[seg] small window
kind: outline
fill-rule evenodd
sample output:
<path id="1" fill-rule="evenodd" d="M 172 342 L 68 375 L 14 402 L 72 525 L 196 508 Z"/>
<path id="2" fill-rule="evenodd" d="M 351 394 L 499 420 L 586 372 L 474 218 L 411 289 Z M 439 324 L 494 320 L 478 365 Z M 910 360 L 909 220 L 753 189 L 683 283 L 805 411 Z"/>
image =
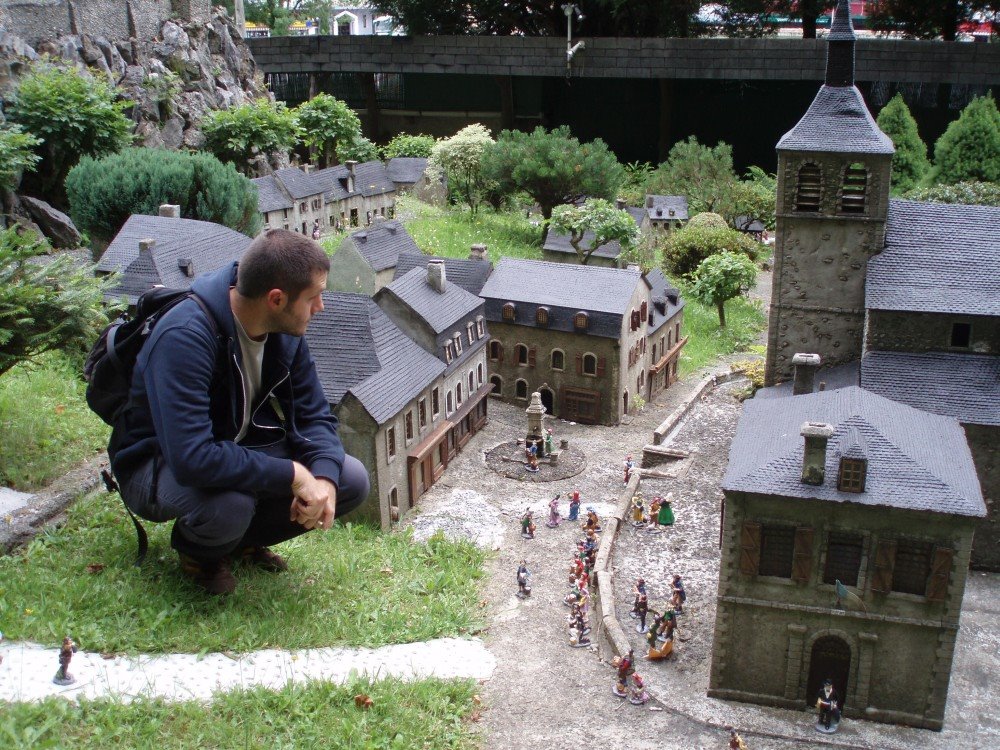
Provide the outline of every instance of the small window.
<path id="1" fill-rule="evenodd" d="M 648 306 L 646 301 L 641 302 L 641 308 L 640 313 L 643 321 L 648 321 Z"/>
<path id="2" fill-rule="evenodd" d="M 477 365 L 477 385 L 480 386 L 484 383 L 484 373 L 483 364 L 481 363 Z"/>
<path id="3" fill-rule="evenodd" d="M 446 414 L 450 414 L 454 409 L 453 395 L 451 391 L 448 391 L 446 397 L 447 405 Z"/>
<path id="4" fill-rule="evenodd" d="M 803 165 L 798 171 L 794 206 L 794 210 L 798 212 L 815 212 L 820 210 L 822 193 L 822 172 L 819 166 L 811 162 Z"/>
<path id="5" fill-rule="evenodd" d="M 971 324 L 967 323 L 955 323 L 952 325 L 951 338 L 951 346 L 957 348 L 968 348 L 971 343 Z"/>
<path id="6" fill-rule="evenodd" d="M 421 399 L 418 404 L 418 424 L 421 429 L 427 425 L 427 406 L 426 399 Z"/>
<path id="7" fill-rule="evenodd" d="M 475 383 L 474 372 L 470 370 L 468 377 L 468 393 L 470 394 L 475 391 Z"/>
<path id="8" fill-rule="evenodd" d="M 758 571 L 759 575 L 786 578 L 791 578 L 793 565 L 795 532 L 795 528 L 790 526 L 761 526 L 760 562 Z"/>
<path id="9" fill-rule="evenodd" d="M 897 543 L 894 562 L 892 570 L 892 581 L 891 590 L 897 592 L 924 596 L 926 592 L 928 579 L 930 575 L 933 546 L 930 542 L 899 539 Z"/>
<path id="10" fill-rule="evenodd" d="M 548 308 L 544 307 L 538 307 L 536 310 L 535 319 L 537 324 L 543 326 L 548 324 L 549 320 L 549 312 Z"/>
<path id="11" fill-rule="evenodd" d="M 476 324 L 478 336 L 481 338 L 485 335 L 485 327 L 483 318 L 481 316 L 477 318 Z"/>
<path id="12" fill-rule="evenodd" d="M 584 355 L 583 360 L 583 374 L 596 376 L 597 372 L 597 357 L 594 355 L 589 353 Z"/>
<path id="13" fill-rule="evenodd" d="M 845 169 L 840 198 L 840 213 L 857 214 L 864 214 L 866 210 L 867 170 L 862 163 L 853 163 Z"/>
<path id="14" fill-rule="evenodd" d="M 528 396 L 528 385 L 526 381 L 522 379 L 516 380 L 515 390 L 515 394 L 516 398 L 526 400 Z"/>
<path id="15" fill-rule="evenodd" d="M 516 306 L 512 303 L 505 303 L 502 309 L 502 319 L 505 321 L 514 321 L 516 318 Z"/>
<path id="16" fill-rule="evenodd" d="M 457 406 L 461 406 L 463 399 L 463 391 L 462 384 L 460 383 L 456 385 L 455 393 L 456 395 L 456 400 Z"/>
<path id="17" fill-rule="evenodd" d="M 413 421 L 413 416 L 412 411 L 407 411 L 404 418 L 404 433 L 406 442 L 412 441 L 414 436 Z"/>
<path id="18" fill-rule="evenodd" d="M 515 347 L 516 359 L 517 364 L 522 365 L 528 365 L 528 347 L 523 344 L 519 344 Z"/>
<path id="19" fill-rule="evenodd" d="M 456 333 L 453 339 L 456 352 L 456 356 L 461 355 L 463 350 L 461 340 L 461 335 Z"/>
<path id="20" fill-rule="evenodd" d="M 473 323 L 469 323 L 467 326 L 467 336 L 468 344 L 471 346 L 476 339 L 475 334 L 475 329 Z"/>
<path id="21" fill-rule="evenodd" d="M 651 359 L 653 363 L 657 362 L 657 344 L 655 343 L 654 342 L 652 350 Z"/>
<path id="22" fill-rule="evenodd" d="M 674 335 L 675 334 L 674 338 L 675 342 L 679 344 L 681 339 L 680 334 L 680 322 L 675 325 Z"/>
<path id="23" fill-rule="evenodd" d="M 303 201 L 300 205 L 300 212 L 302 213 L 306 213 L 307 211 L 307 203 Z"/>
<path id="24" fill-rule="evenodd" d="M 439 388 L 434 388 L 432 392 L 431 398 L 432 414 L 435 418 L 440 412 Z"/>
<path id="25" fill-rule="evenodd" d="M 454 356 L 453 342 L 449 341 L 444 344 L 445 358 L 447 363 L 449 363 L 453 360 Z"/>
<path id="26" fill-rule="evenodd" d="M 577 312 L 574 316 L 574 327 L 579 330 L 586 330 L 588 326 L 588 316 L 586 312 Z"/>
<path id="27" fill-rule="evenodd" d="M 396 455 L 396 444 L 395 427 L 389 427 L 386 432 L 387 452 L 390 459 Z"/>
<path id="28" fill-rule="evenodd" d="M 493 339 L 489 345 L 489 360 L 498 361 L 502 360 L 502 343 Z"/>
<path id="29" fill-rule="evenodd" d="M 565 356 L 562 350 L 555 349 L 551 353 L 551 368 L 554 370 L 559 370 L 561 371 L 565 369 Z"/>
<path id="30" fill-rule="evenodd" d="M 824 583 L 833 584 L 838 580 L 846 586 L 856 586 L 862 557 L 863 537 L 857 534 L 830 532 L 828 542 L 826 561 L 823 578 Z"/>
<path id="31" fill-rule="evenodd" d="M 389 500 L 390 510 L 394 511 L 394 515 L 398 516 L 399 509 L 398 508 L 398 492 L 396 487 L 393 487 L 390 491 L 389 496 Z"/>
<path id="32" fill-rule="evenodd" d="M 840 466 L 838 480 L 838 489 L 843 492 L 860 493 L 864 492 L 866 475 L 866 460 L 862 459 L 845 458 L 840 459 Z"/>

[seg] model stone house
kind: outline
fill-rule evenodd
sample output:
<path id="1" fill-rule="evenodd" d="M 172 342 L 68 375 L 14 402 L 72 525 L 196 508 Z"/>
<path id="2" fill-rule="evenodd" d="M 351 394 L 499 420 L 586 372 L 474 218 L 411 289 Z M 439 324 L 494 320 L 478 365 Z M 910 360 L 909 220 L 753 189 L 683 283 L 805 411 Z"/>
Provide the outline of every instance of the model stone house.
<path id="1" fill-rule="evenodd" d="M 648 354 L 648 365 L 646 377 L 646 391 L 642 395 L 648 403 L 678 379 L 678 365 L 681 351 L 688 339 L 681 336 L 684 303 L 677 288 L 672 287 L 659 269 L 655 269 L 644 276 L 650 288 L 650 303 L 647 322 L 647 341 L 641 356 Z"/>
<path id="2" fill-rule="evenodd" d="M 646 195 L 645 208 L 640 227 L 644 229 L 650 229 L 664 232 L 679 228 L 688 221 L 688 204 L 685 196 L 672 196 Z"/>
<path id="3" fill-rule="evenodd" d="M 468 259 L 446 258 L 414 253 L 400 253 L 396 266 L 394 278 L 397 279 L 416 268 L 426 269 L 431 262 L 438 261 L 444 263 L 448 282 L 455 284 L 471 294 L 478 296 L 493 270 L 493 266 L 486 258 L 486 247 L 482 245 L 474 245 Z"/>
<path id="4" fill-rule="evenodd" d="M 392 281 L 400 255 L 406 253 L 420 253 L 419 249 L 402 224 L 395 220 L 377 221 L 368 228 L 355 232 L 345 237 L 331 259 L 331 266 L 328 278 L 328 289 L 335 291 L 345 291 L 362 293 L 370 296 Z"/>
<path id="5" fill-rule="evenodd" d="M 579 263 L 579 256 L 570 241 L 570 235 L 550 230 L 546 236 L 543 248 L 544 260 L 566 263 Z M 624 265 L 619 259 L 622 249 L 619 241 L 613 240 L 598 247 L 589 258 L 588 265 L 616 268 Z M 623 201 L 618 201 L 618 208 L 628 212 L 638 226 L 642 226 L 646 211 L 642 208 L 626 207 Z M 595 234 L 591 231 L 586 231 L 581 240 L 581 247 L 588 249 L 593 245 Z"/>
<path id="6" fill-rule="evenodd" d="M 709 696 L 788 707 L 812 707 L 824 679 L 830 677 L 841 696 L 844 715 L 941 730 L 974 530 L 985 509 L 965 436 L 957 420 L 908 407 L 855 386 L 832 391 L 768 398 L 759 396 L 745 404 L 723 483 L 725 493 L 719 590 Z M 849 594 L 838 596 L 838 580 Z"/>
<path id="7" fill-rule="evenodd" d="M 653 296 L 651 283 L 635 269 L 616 269 L 505 258 L 500 262 L 481 291 L 492 339 L 489 346 L 490 379 L 494 394 L 512 403 L 527 405 L 531 393 L 539 391 L 547 412 L 561 418 L 586 423 L 616 424 L 633 406 L 634 395 L 649 396 L 651 365 L 656 365 L 655 375 L 675 371 L 682 306 L 663 303 L 652 319 Z M 652 362 L 654 345 L 658 359 Z M 668 344 L 666 326 L 671 326 Z"/>
<path id="8" fill-rule="evenodd" d="M 878 129 L 853 81 L 854 35 L 847 12 L 839 13 L 830 34 L 826 82 L 801 120 L 778 143 L 777 215 L 772 302 L 770 312 L 765 381 L 770 386 L 791 376 L 791 355 L 805 351 L 819 353 L 825 366 L 854 372 L 851 378 L 837 377 L 912 406 L 959 419 L 965 427 L 989 513 L 977 532 L 972 565 L 1000 570 L 1000 302 L 1000 208 L 936 204 L 889 199 L 892 141 Z"/>
<path id="9" fill-rule="evenodd" d="M 310 165 L 280 169 L 271 174 L 253 180 L 258 190 L 258 205 L 265 225 L 271 228 L 282 228 L 310 235 L 314 222 L 318 221 L 321 229 L 368 226 L 377 218 L 393 217 L 395 202 L 395 186 L 387 176 L 384 163 L 380 161 L 360 163 L 349 161 L 343 164 L 317 171 Z"/>
<path id="10" fill-rule="evenodd" d="M 245 235 L 215 223 L 179 218 L 179 206 L 163 205 L 158 216 L 134 214 L 130 216 L 103 254 L 95 269 L 98 276 L 120 273 L 119 283 L 105 294 L 107 299 L 127 298 L 129 305 L 134 305 L 140 295 L 158 285 L 174 288 L 189 288 L 196 275 L 210 272 L 241 258 L 252 240 Z"/>
<path id="11" fill-rule="evenodd" d="M 433 176 L 427 173 L 428 158 L 420 157 L 393 157 L 386 162 L 386 174 L 395 185 L 397 192 L 406 192 L 412 194 L 420 200 L 435 205 L 445 205 L 447 198 L 447 185 L 443 173 L 439 176 Z"/>

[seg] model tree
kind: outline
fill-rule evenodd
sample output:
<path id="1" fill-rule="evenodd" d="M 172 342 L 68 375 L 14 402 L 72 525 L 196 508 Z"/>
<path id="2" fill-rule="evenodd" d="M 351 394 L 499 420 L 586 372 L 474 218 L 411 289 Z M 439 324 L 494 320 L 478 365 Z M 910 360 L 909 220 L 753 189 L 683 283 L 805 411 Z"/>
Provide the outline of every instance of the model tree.
<path id="1" fill-rule="evenodd" d="M 539 126 L 529 133 L 504 130 L 489 150 L 484 161 L 488 177 L 497 183 L 503 192 L 524 191 L 537 203 L 545 220 L 549 220 L 555 207 L 562 204 L 575 204 L 586 198 L 613 199 L 624 180 L 624 171 L 614 155 L 602 140 L 597 139 L 589 143 L 582 143 L 571 135 L 569 128 L 564 125 L 549 132 Z M 543 227 L 543 237 L 547 227 L 547 222 Z"/>
<path id="2" fill-rule="evenodd" d="M 677 276 L 691 276 L 703 261 L 711 256 L 726 252 L 740 254 L 754 261 L 760 252 L 761 245 L 748 235 L 727 226 L 699 226 L 695 224 L 670 233 L 663 246 L 663 260 L 664 270 L 669 274 Z"/>
<path id="3" fill-rule="evenodd" d="M 647 182 L 647 192 L 664 195 L 681 195 L 686 196 L 691 214 L 707 211 L 717 212 L 731 200 L 732 189 L 738 181 L 733 167 L 732 150 L 730 145 L 720 141 L 715 147 L 700 144 L 695 136 L 690 136 L 687 140 L 676 142 L 670 151 L 667 160 L 659 166 Z"/>
<path id="4" fill-rule="evenodd" d="M 336 151 L 337 157 L 341 163 L 351 160 L 359 162 L 365 162 L 374 161 L 379 159 L 379 152 L 378 148 L 372 141 L 365 137 L 359 134 L 349 140 L 344 140 L 338 143 Z"/>
<path id="5" fill-rule="evenodd" d="M 877 123 L 880 129 L 892 139 L 895 150 L 892 160 L 892 188 L 895 193 L 901 193 L 917 187 L 930 169 L 930 163 L 927 157 L 927 148 L 918 133 L 917 124 L 905 102 L 901 94 L 897 93 L 878 114 Z"/>
<path id="6" fill-rule="evenodd" d="M 1000 113 L 992 96 L 974 98 L 965 108 L 957 120 L 952 122 L 935 144 L 932 182 L 942 184 L 953 184 L 964 181 L 1000 182 Z"/>
<path id="7" fill-rule="evenodd" d="M 233 163 L 240 172 L 252 176 L 264 171 L 266 165 L 259 163 L 275 155 L 288 151 L 299 142 L 300 132 L 296 117 L 283 103 L 261 98 L 250 103 L 207 113 L 201 122 L 206 141 L 206 148 L 221 161 Z"/>
<path id="8" fill-rule="evenodd" d="M 433 147 L 428 166 L 442 170 L 447 177 L 449 186 L 457 192 L 475 215 L 489 186 L 489 181 L 484 172 L 484 155 L 494 142 L 487 128 L 477 123 L 462 129 L 452 137 L 440 140 Z"/>
<path id="9" fill-rule="evenodd" d="M 723 208 L 724 214 L 731 225 L 735 226 L 736 220 L 741 216 L 745 222 L 759 221 L 769 229 L 773 229 L 775 225 L 776 199 L 776 176 L 768 173 L 756 166 L 750 166 L 744 179 L 733 184 L 727 204 Z"/>
<path id="10" fill-rule="evenodd" d="M 37 170 L 24 180 L 25 191 L 46 198 L 59 205 L 65 205 L 62 184 L 69 170 L 84 156 L 100 156 L 118 151 L 130 143 L 133 123 L 123 112 L 131 103 L 117 100 L 114 88 L 109 84 L 71 66 L 46 60 L 33 64 L 20 82 L 5 110 L 10 118 L 39 141 L 35 149 L 40 159 Z"/>
<path id="11" fill-rule="evenodd" d="M 596 250 L 601 246 L 612 241 L 617 241 L 621 245 L 623 253 L 627 253 L 635 246 L 638 239 L 638 228 L 634 220 L 627 212 L 617 208 L 607 200 L 599 199 L 588 199 L 582 206 L 562 205 L 556 206 L 552 213 L 551 226 L 556 231 L 569 234 L 571 244 L 579 257 L 581 265 L 586 265 Z M 593 235 L 588 244 L 584 242 L 584 237 L 589 231 Z"/>
<path id="12" fill-rule="evenodd" d="M 746 293 L 755 283 L 757 271 L 756 265 L 744 255 L 728 252 L 707 257 L 698 267 L 694 275 L 694 283 L 691 289 L 692 296 L 706 305 L 714 305 L 717 309 L 721 328 L 726 326 L 724 303 Z"/>
<path id="13" fill-rule="evenodd" d="M 350 143 L 361 136 L 361 124 L 359 119 L 346 103 L 328 94 L 320 94 L 296 108 L 294 112 L 302 132 L 302 141 L 310 150 L 310 159 L 318 164 L 321 169 L 332 164 L 341 144 Z"/>
<path id="14" fill-rule="evenodd" d="M 429 135 L 400 133 L 391 139 L 382 149 L 382 155 L 385 160 L 400 157 L 425 158 L 429 157 L 435 143 L 434 137 Z"/>

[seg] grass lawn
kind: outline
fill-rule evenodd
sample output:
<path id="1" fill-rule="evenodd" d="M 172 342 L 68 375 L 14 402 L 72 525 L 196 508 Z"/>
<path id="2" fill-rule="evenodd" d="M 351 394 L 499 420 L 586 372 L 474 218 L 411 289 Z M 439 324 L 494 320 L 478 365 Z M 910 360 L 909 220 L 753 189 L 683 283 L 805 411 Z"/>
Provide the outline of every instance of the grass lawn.
<path id="1" fill-rule="evenodd" d="M 425 681 L 409 683 L 387 680 L 374 683 L 358 680 L 342 687 L 320 682 L 302 686 L 291 685 L 277 691 L 260 688 L 218 695 L 209 705 L 196 702 L 174 703 L 143 699 L 128 703 L 83 700 L 79 705 L 55 697 L 39 703 L 8 704 L 0 716 L 0 747 L 16 750 L 32 748 L 156 748 L 160 750 L 188 750 L 192 748 L 242 748 L 266 750 L 289 748 L 399 749 L 424 748 L 464 750 L 478 747 L 474 722 L 478 716 L 475 684 L 470 681 Z M 369 710 L 356 708 L 353 696 L 363 693 L 373 700 Z"/>
<path id="2" fill-rule="evenodd" d="M 0 484 L 26 491 L 38 489 L 85 459 L 105 449 L 110 430 L 87 406 L 84 396 L 84 385 L 76 365 L 59 353 L 51 353 L 41 357 L 37 365 L 20 365 L 3 375 L 0 381 Z"/>
<path id="3" fill-rule="evenodd" d="M 413 543 L 408 536 L 356 525 L 309 533 L 277 547 L 289 560 L 291 571 L 278 575 L 237 567 L 238 589 L 224 600 L 208 596 L 180 574 L 169 540 L 169 524 L 146 524 L 150 535 L 150 555 L 141 570 L 132 566 L 136 549 L 135 532 L 118 497 L 101 492 L 78 500 L 69 510 L 66 523 L 58 529 L 46 529 L 23 549 L 0 558 L 0 620 L 6 638 L 54 645 L 68 633 L 86 650 L 108 653 L 246 651 L 269 647 L 377 646 L 473 633 L 482 627 L 477 580 L 483 575 L 484 553 L 468 543 L 454 543 L 437 536 L 426 543 Z"/>
<path id="4" fill-rule="evenodd" d="M 766 327 L 766 317 L 759 302 L 741 297 L 726 302 L 725 307 L 727 326 L 723 328 L 719 326 L 718 314 L 714 306 L 705 306 L 686 293 L 682 282 L 678 285 L 685 303 L 682 333 L 690 338 L 682 351 L 679 370 L 682 377 L 703 367 L 713 365 L 718 358 L 731 353 L 747 351 L 757 343 L 759 333 Z"/>

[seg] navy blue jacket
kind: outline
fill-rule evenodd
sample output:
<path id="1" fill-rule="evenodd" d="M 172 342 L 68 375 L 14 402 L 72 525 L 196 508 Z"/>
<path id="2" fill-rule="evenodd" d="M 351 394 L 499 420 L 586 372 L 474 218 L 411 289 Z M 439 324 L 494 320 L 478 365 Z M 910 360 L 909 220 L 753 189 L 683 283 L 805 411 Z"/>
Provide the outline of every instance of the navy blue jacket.
<path id="1" fill-rule="evenodd" d="M 294 472 L 291 460 L 272 457 L 257 449 L 286 439 L 293 455 L 315 475 L 339 483 L 345 453 L 337 432 L 337 422 L 324 395 L 305 338 L 271 332 L 264 349 L 260 397 L 252 407 L 251 428 L 239 444 L 234 442 L 242 422 L 244 398 L 241 353 L 228 293 L 236 281 L 236 262 L 195 280 L 191 287 L 214 316 L 217 333 L 195 299 L 183 300 L 159 321 L 139 354 L 133 375 L 129 404 L 113 430 L 108 449 L 114 471 L 120 480 L 158 451 L 181 485 L 279 493 L 290 490 Z"/>

